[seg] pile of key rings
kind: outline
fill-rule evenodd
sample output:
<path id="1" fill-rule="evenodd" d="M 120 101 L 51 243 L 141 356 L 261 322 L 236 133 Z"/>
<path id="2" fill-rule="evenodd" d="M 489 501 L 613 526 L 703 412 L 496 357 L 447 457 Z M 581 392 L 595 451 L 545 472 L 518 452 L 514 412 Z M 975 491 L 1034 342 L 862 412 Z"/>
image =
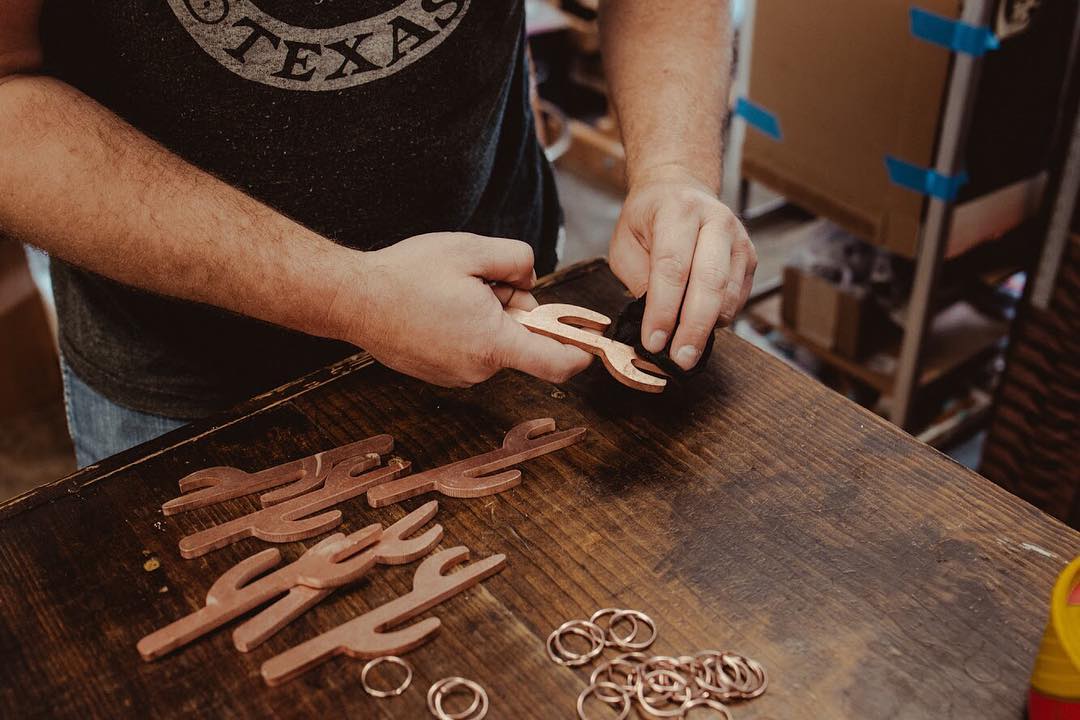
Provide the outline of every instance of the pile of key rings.
<path id="1" fill-rule="evenodd" d="M 626 651 L 609 661 L 601 663 L 592 671 L 588 687 L 578 696 L 577 709 L 579 720 L 590 720 L 585 709 L 590 698 L 611 705 L 619 720 L 627 718 L 636 700 L 641 711 L 649 716 L 663 718 L 687 718 L 695 708 L 707 709 L 728 720 L 733 716 L 725 704 L 757 698 L 764 693 L 768 685 L 767 673 L 762 665 L 754 660 L 734 653 L 710 650 L 677 657 L 648 655 L 640 651 L 652 645 L 658 635 L 656 625 L 651 617 L 639 611 L 605 607 L 593 614 L 589 620 L 572 620 L 562 624 L 547 638 L 547 653 L 554 662 L 569 667 L 578 667 L 596 658 L 609 646 Z M 588 650 L 579 652 L 566 647 L 570 636 L 580 637 L 590 644 Z M 610 615 L 606 629 L 599 621 Z M 642 638 L 638 637 L 643 625 L 646 629 Z"/>
<path id="2" fill-rule="evenodd" d="M 427 706 L 432 716 L 440 720 L 482 720 L 487 714 L 489 707 L 489 698 L 484 688 L 474 681 L 456 676 L 452 676 L 436 681 L 430 688 L 427 694 Z M 361 685 L 366 693 L 377 698 L 387 698 L 402 695 L 410 685 L 413 675 L 413 668 L 408 662 L 397 656 L 382 656 L 370 660 L 363 668 L 361 674 Z M 369 682 L 369 676 L 373 669 L 383 663 L 398 665 L 406 671 L 405 679 L 397 686 L 388 690 L 376 688 Z M 450 713 L 443 706 L 445 697 L 462 692 L 472 693 L 473 698 L 471 704 L 464 710 Z"/>
<path id="3" fill-rule="evenodd" d="M 565 622 L 548 636 L 547 649 L 549 657 L 555 662 L 562 665 L 572 667 L 583 665 L 596 657 L 607 647 L 616 647 L 623 650 L 634 651 L 646 649 L 655 641 L 657 634 L 655 622 L 647 615 L 639 611 L 610 608 L 606 608 L 595 612 L 589 620 L 573 620 Z M 590 642 L 590 649 L 584 653 L 577 653 L 566 648 L 562 639 L 569 634 L 579 636 Z M 618 634 L 615 629 L 623 620 L 630 624 L 630 632 L 625 635 Z M 645 639 L 637 639 L 641 623 L 647 626 L 649 633 Z M 602 628 L 598 623 L 599 619 L 611 614 L 607 629 Z"/>

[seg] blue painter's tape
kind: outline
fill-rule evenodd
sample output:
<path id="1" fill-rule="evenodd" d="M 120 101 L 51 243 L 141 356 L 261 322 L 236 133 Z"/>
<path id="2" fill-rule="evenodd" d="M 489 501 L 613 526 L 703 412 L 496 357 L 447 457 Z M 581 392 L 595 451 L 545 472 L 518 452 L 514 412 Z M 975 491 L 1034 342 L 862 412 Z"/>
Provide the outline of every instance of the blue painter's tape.
<path id="1" fill-rule="evenodd" d="M 777 141 L 782 139 L 779 121 L 775 115 L 764 108 L 751 102 L 745 98 L 737 98 L 734 114 L 745 119 L 747 123 Z"/>
<path id="2" fill-rule="evenodd" d="M 912 34 L 921 39 L 950 49 L 957 52 L 961 52 L 975 56 L 981 56 L 990 50 L 997 50 L 1000 46 L 1000 41 L 989 28 L 975 26 L 912 7 L 910 11 L 911 29 Z"/>
<path id="3" fill-rule="evenodd" d="M 908 163 L 891 156 L 886 156 L 886 163 L 890 179 L 893 183 L 925 195 L 931 196 L 947 201 L 955 200 L 960 188 L 968 181 L 968 174 L 964 172 L 952 177 L 943 175 L 935 171 Z"/>

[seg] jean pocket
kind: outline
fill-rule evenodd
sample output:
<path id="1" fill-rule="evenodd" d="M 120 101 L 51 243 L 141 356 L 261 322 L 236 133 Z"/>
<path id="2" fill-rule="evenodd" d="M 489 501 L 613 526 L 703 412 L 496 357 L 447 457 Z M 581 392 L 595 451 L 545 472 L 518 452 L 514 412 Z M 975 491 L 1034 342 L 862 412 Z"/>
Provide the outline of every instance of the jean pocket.
<path id="1" fill-rule="evenodd" d="M 61 354 L 60 359 L 60 366 L 62 382 L 62 393 L 65 411 L 65 417 L 68 428 L 69 434 L 74 440 L 73 429 L 72 405 L 70 399 L 71 389 L 73 381 L 73 373 Z"/>

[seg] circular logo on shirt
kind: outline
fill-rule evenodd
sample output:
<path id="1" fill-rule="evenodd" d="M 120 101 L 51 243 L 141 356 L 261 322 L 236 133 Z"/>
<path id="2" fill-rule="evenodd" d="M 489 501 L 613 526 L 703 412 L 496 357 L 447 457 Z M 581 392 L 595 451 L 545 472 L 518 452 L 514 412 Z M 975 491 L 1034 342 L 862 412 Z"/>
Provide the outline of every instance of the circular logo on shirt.
<path id="1" fill-rule="evenodd" d="M 284 22 L 264 12 L 248 0 L 167 0 L 173 12 L 203 50 L 231 71 L 246 79 L 289 90 L 321 91 L 348 88 L 389 76 L 430 53 L 452 33 L 469 8 L 471 0 L 403 0 L 391 9 L 374 16 L 328 28 L 307 28 Z"/>

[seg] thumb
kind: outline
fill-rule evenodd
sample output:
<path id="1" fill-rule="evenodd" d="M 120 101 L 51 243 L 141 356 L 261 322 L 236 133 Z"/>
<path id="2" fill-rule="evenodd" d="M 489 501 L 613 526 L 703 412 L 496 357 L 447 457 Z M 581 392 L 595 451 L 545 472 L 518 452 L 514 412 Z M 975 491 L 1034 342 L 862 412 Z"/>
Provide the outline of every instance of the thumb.
<path id="1" fill-rule="evenodd" d="M 527 290 L 523 290 L 503 283 L 495 282 L 490 282 L 489 284 L 493 292 L 500 302 L 506 308 L 510 308 L 523 310 L 527 312 L 536 308 L 539 304 L 533 296 Z"/>
<path id="2" fill-rule="evenodd" d="M 531 288 L 535 282 L 533 249 L 528 244 L 517 240 L 502 238 L 493 238 L 469 234 L 463 242 L 463 251 L 469 273 L 486 281 L 496 281 L 525 289 Z"/>
<path id="3" fill-rule="evenodd" d="M 592 355 L 576 347 L 563 344 L 554 339 L 533 333 L 507 315 L 502 339 L 502 353 L 504 360 L 504 366 L 521 371 L 554 384 L 561 384 L 588 367 L 592 359 Z"/>

